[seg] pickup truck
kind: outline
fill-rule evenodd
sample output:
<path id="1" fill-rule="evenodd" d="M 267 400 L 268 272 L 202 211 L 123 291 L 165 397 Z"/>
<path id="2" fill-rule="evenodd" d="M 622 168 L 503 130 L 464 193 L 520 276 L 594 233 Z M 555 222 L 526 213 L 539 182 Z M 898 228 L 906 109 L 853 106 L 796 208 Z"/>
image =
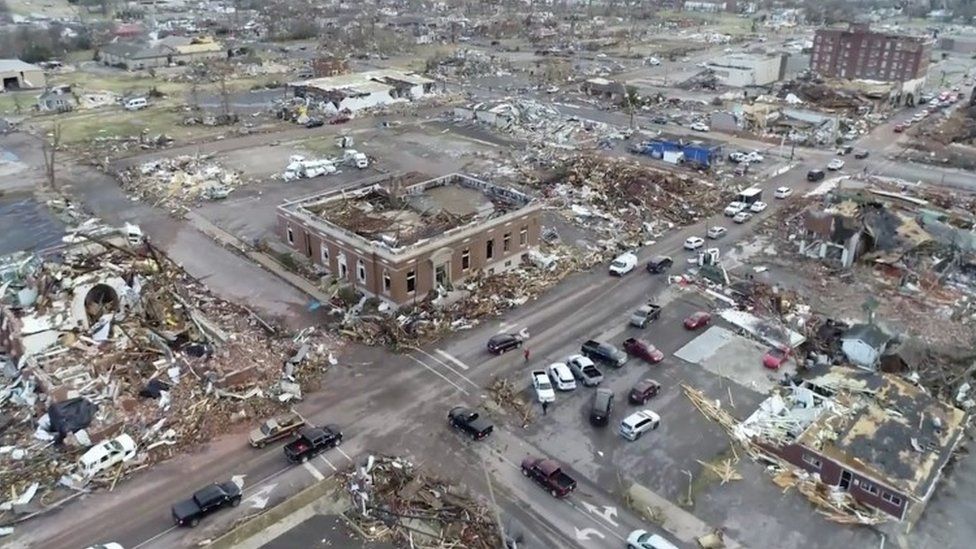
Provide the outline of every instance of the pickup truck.
<path id="1" fill-rule="evenodd" d="M 529 456 L 524 459 L 521 464 L 521 470 L 524 475 L 531 478 L 546 489 L 554 497 L 560 498 L 564 497 L 574 490 L 577 484 L 574 479 L 562 471 L 560 464 L 554 460 Z"/>
<path id="2" fill-rule="evenodd" d="M 249 442 L 252 447 L 258 448 L 262 448 L 267 444 L 287 437 L 302 427 L 306 425 L 306 420 L 296 412 L 291 412 L 267 420 L 259 427 L 251 431 L 249 435 Z"/>
<path id="3" fill-rule="evenodd" d="M 194 493 L 190 499 L 176 503 L 171 509 L 172 515 L 176 525 L 194 527 L 198 525 L 200 519 L 227 506 L 236 507 L 240 504 L 242 497 L 241 489 L 237 484 L 231 481 L 219 483 L 214 483 Z"/>
<path id="4" fill-rule="evenodd" d="M 594 364 L 590 359 L 582 355 L 572 355 L 567 360 L 567 365 L 573 374 L 584 386 L 593 387 L 597 386 L 603 381 L 603 374 Z"/>
<path id="5" fill-rule="evenodd" d="M 644 328 L 650 323 L 658 319 L 661 313 L 661 306 L 652 303 L 648 303 L 635 310 L 630 319 L 630 324 L 638 328 Z"/>
<path id="6" fill-rule="evenodd" d="M 328 425 L 320 428 L 314 427 L 304 427 L 300 429 L 298 438 L 284 446 L 284 452 L 288 460 L 293 463 L 304 463 L 310 458 L 326 450 L 340 445 L 342 440 L 342 434 L 336 425 Z"/>
<path id="7" fill-rule="evenodd" d="M 475 440 L 479 440 L 488 436 L 493 430 L 493 425 L 485 419 L 476 411 L 462 407 L 455 407 L 450 410 L 448 417 L 451 426 L 469 435 Z"/>
<path id="8" fill-rule="evenodd" d="M 534 388 L 539 402 L 544 403 L 548 402 L 550 403 L 555 401 L 555 393 L 553 387 L 547 374 L 544 370 L 532 370 L 531 375 L 533 388 Z"/>

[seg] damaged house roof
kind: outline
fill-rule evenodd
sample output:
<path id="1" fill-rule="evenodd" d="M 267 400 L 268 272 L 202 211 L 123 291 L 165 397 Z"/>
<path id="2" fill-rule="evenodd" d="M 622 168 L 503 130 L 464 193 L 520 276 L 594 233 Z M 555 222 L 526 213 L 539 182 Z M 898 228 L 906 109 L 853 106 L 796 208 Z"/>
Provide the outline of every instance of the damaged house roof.
<path id="1" fill-rule="evenodd" d="M 799 438 L 800 443 L 818 449 L 825 455 L 873 478 L 882 480 L 918 500 L 925 500 L 962 435 L 967 413 L 932 396 L 900 377 L 845 369 L 836 369 L 824 375 L 808 380 L 808 384 L 835 392 L 833 399 L 845 403 L 819 417 Z"/>
<path id="2" fill-rule="evenodd" d="M 872 324 L 858 324 L 853 326 L 843 334 L 841 340 L 859 340 L 877 349 L 882 349 L 887 343 L 891 341 L 892 337 L 887 334 L 876 325 Z"/>

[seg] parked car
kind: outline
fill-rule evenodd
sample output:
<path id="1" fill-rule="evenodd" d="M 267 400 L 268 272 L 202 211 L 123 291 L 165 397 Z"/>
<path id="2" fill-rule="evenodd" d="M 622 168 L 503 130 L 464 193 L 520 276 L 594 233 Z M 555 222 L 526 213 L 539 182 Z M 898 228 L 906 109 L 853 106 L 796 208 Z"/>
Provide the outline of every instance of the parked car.
<path id="1" fill-rule="evenodd" d="M 219 483 L 214 483 L 194 493 L 191 498 L 177 503 L 171 507 L 171 513 L 176 525 L 194 527 L 198 525 L 201 519 L 225 507 L 236 507 L 240 504 L 242 497 L 241 489 L 237 484 L 231 481 Z"/>
<path id="2" fill-rule="evenodd" d="M 570 391 L 576 389 L 576 383 L 574 375 L 567 365 L 561 362 L 557 362 L 549 365 L 547 369 L 547 373 L 553 385 L 560 391 Z"/>
<path id="3" fill-rule="evenodd" d="M 624 365 L 628 358 L 626 354 L 611 344 L 594 340 L 588 340 L 581 345 L 581 353 L 592 360 L 603 362 L 615 367 L 620 367 Z"/>
<path id="4" fill-rule="evenodd" d="M 573 355 L 568 358 L 566 363 L 576 379 L 580 381 L 584 386 L 593 387 L 597 386 L 603 381 L 603 374 L 595 365 L 592 360 L 582 355 Z"/>
<path id="5" fill-rule="evenodd" d="M 844 146 L 838 149 L 837 151 L 837 155 L 841 156 L 849 154 L 853 151 L 853 147 L 848 145 L 849 146 Z"/>
<path id="6" fill-rule="evenodd" d="M 662 309 L 661 306 L 652 303 L 648 303 L 641 306 L 632 313 L 630 320 L 631 325 L 638 328 L 645 328 L 650 323 L 659 318 Z"/>
<path id="7" fill-rule="evenodd" d="M 493 430 L 493 425 L 478 412 L 464 407 L 455 407 L 450 410 L 448 416 L 449 422 L 451 426 L 468 435 L 474 440 L 480 440 L 488 436 Z"/>
<path id="8" fill-rule="evenodd" d="M 135 458 L 137 451 L 137 446 L 134 440 L 127 434 L 123 433 L 114 438 L 105 440 L 91 447 L 79 458 L 76 473 L 84 479 L 90 479 L 96 475 L 117 465 Z"/>
<path id="9" fill-rule="evenodd" d="M 673 264 L 672 258 L 668 256 L 655 256 L 647 263 L 646 268 L 649 273 L 654 274 L 665 272 L 670 269 Z"/>
<path id="10" fill-rule="evenodd" d="M 637 382 L 631 389 L 628 395 L 629 402 L 636 405 L 643 405 L 646 401 L 655 396 L 660 392 L 660 384 L 652 379 L 644 379 Z"/>
<path id="11" fill-rule="evenodd" d="M 746 156 L 743 152 L 735 151 L 730 153 L 728 157 L 729 161 L 737 164 L 746 160 Z"/>
<path id="12" fill-rule="evenodd" d="M 753 215 L 752 213 L 743 211 L 736 214 L 732 219 L 734 223 L 741 224 L 747 222 Z"/>
<path id="13" fill-rule="evenodd" d="M 903 124 L 896 124 L 893 128 L 893 132 L 896 133 L 900 133 L 904 132 L 906 126 Z"/>
<path id="14" fill-rule="evenodd" d="M 554 497 L 564 497 L 574 490 L 577 484 L 575 480 L 563 471 L 559 463 L 554 460 L 537 457 L 529 456 L 522 460 L 521 467 L 522 473 L 533 480 L 544 488 Z"/>
<path id="15" fill-rule="evenodd" d="M 679 548 L 659 535 L 650 533 L 645 530 L 639 529 L 631 532 L 627 539 L 627 549 L 677 549 Z"/>
<path id="16" fill-rule="evenodd" d="M 644 339 L 632 338 L 628 338 L 623 342 L 623 346 L 627 353 L 652 364 L 660 363 L 664 359 L 664 354 L 652 344 Z"/>
<path id="17" fill-rule="evenodd" d="M 709 126 L 701 122 L 695 122 L 690 125 L 690 127 L 693 131 L 706 132 L 710 131 Z"/>
<path id="18" fill-rule="evenodd" d="M 652 120 L 653 123 L 661 125 L 667 124 L 669 121 L 668 117 L 662 116 L 655 116 Z"/>
<path id="19" fill-rule="evenodd" d="M 317 119 L 308 119 L 304 126 L 308 129 L 310 129 L 324 126 L 324 121 Z"/>
<path id="20" fill-rule="evenodd" d="M 758 200 L 754 202 L 753 201 L 752 206 L 749 206 L 749 211 L 753 213 L 759 213 L 764 211 L 770 206 L 761 200 Z"/>
<path id="21" fill-rule="evenodd" d="M 687 250 L 695 250 L 703 246 L 705 241 L 701 237 L 693 236 L 687 238 L 684 242 L 684 248 Z"/>
<path id="22" fill-rule="evenodd" d="M 869 157 L 870 153 L 870 151 L 866 150 L 860 150 L 856 152 L 855 151 L 854 157 L 857 159 L 864 159 Z"/>
<path id="23" fill-rule="evenodd" d="M 523 342 L 522 337 L 517 334 L 503 333 L 491 337 L 487 343 L 487 350 L 493 354 L 499 355 L 522 346 Z"/>
<path id="24" fill-rule="evenodd" d="M 285 456 L 291 463 L 302 463 L 324 451 L 340 445 L 342 441 L 342 433 L 336 425 L 327 425 L 322 428 L 307 426 L 300 429 L 298 437 L 284 447 Z"/>
<path id="25" fill-rule="evenodd" d="M 640 410 L 628 416 L 622 421 L 619 430 L 620 434 L 626 439 L 631 441 L 635 441 L 648 431 L 657 429 L 660 423 L 660 417 L 654 412 L 650 410 Z"/>
<path id="26" fill-rule="evenodd" d="M 744 155 L 744 160 L 750 163 L 756 163 L 763 162 L 764 156 L 757 151 L 753 151 Z"/>
<path id="27" fill-rule="evenodd" d="M 533 370 L 530 374 L 533 388 L 534 388 L 537 398 L 540 403 L 551 403 L 555 401 L 555 392 L 547 374 L 544 370 Z"/>
<path id="28" fill-rule="evenodd" d="M 683 324 L 686 329 L 693 330 L 699 329 L 709 324 L 711 316 L 708 312 L 699 311 L 694 313 L 685 319 L 684 318 Z"/>
<path id="29" fill-rule="evenodd" d="M 734 201 L 729 204 L 724 210 L 723 212 L 725 216 L 732 217 L 745 210 L 749 205 L 743 202 Z"/>
<path id="30" fill-rule="evenodd" d="M 807 180 L 810 182 L 816 182 L 825 179 L 825 171 L 818 169 L 813 169 L 807 172 Z"/>
<path id="31" fill-rule="evenodd" d="M 839 159 L 833 159 L 828 163 L 827 168 L 828 170 L 835 171 L 841 170 L 845 164 L 843 160 Z"/>
<path id="32" fill-rule="evenodd" d="M 783 199 L 787 198 L 792 195 L 793 192 L 791 188 L 783 186 L 776 188 L 774 194 L 774 198 L 779 199 Z"/>
<path id="33" fill-rule="evenodd" d="M 607 425 L 613 409 L 614 394 L 612 390 L 604 388 L 600 388 L 595 391 L 591 403 L 591 407 L 589 419 L 592 425 L 597 426 L 603 426 Z"/>
<path id="34" fill-rule="evenodd" d="M 622 276 L 632 271 L 636 266 L 638 262 L 637 256 L 631 252 L 627 252 L 617 257 L 610 263 L 609 271 L 611 275 Z"/>
<path id="35" fill-rule="evenodd" d="M 252 447 L 258 448 L 262 448 L 267 444 L 288 437 L 302 427 L 306 425 L 306 421 L 301 415 L 293 411 L 267 420 L 258 427 L 250 432 L 249 437 L 249 442 Z"/>
<path id="36" fill-rule="evenodd" d="M 719 239 L 723 237 L 727 234 L 727 228 L 720 226 L 714 226 L 709 228 L 706 234 L 707 238 L 712 239 Z"/>
<path id="37" fill-rule="evenodd" d="M 788 360 L 789 354 L 784 349 L 777 347 L 771 347 L 764 355 L 762 359 L 762 363 L 765 368 L 773 370 L 777 370 Z"/>
<path id="38" fill-rule="evenodd" d="M 351 118 L 347 116 L 338 116 L 333 118 L 328 122 L 332 125 L 336 125 L 343 124 L 348 122 L 352 119 Z"/>

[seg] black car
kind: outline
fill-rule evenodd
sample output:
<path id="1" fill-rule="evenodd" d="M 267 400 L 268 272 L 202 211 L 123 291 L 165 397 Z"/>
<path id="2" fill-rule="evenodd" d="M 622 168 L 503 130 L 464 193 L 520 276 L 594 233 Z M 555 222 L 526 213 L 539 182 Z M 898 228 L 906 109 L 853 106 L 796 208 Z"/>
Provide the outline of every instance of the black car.
<path id="1" fill-rule="evenodd" d="M 657 116 L 652 119 L 652 123 L 659 124 L 667 124 L 669 119 L 663 116 Z"/>
<path id="2" fill-rule="evenodd" d="M 610 344 L 594 340 L 587 340 L 581 347 L 581 353 L 592 360 L 603 362 L 615 367 L 621 367 L 626 363 L 628 356 L 621 350 Z"/>
<path id="3" fill-rule="evenodd" d="M 229 481 L 210 485 L 194 493 L 190 499 L 178 503 L 172 506 L 171 510 L 174 521 L 177 526 L 186 526 L 193 527 L 197 526 L 201 518 L 227 506 L 236 507 L 240 504 L 242 496 L 240 487 L 234 482 Z"/>
<path id="4" fill-rule="evenodd" d="M 291 463 L 303 463 L 325 450 L 339 446 L 342 442 L 343 436 L 338 426 L 332 425 L 327 425 L 320 428 L 307 426 L 300 429 L 298 437 L 284 447 L 285 456 Z"/>
<path id="5" fill-rule="evenodd" d="M 612 413 L 613 408 L 614 394 L 612 390 L 604 388 L 600 388 L 595 391 L 592 401 L 590 414 L 589 418 L 592 425 L 597 426 L 606 426 Z"/>
<path id="6" fill-rule="evenodd" d="M 814 182 L 822 180 L 825 178 L 825 172 L 820 169 L 813 169 L 808 172 L 807 177 L 807 181 Z"/>
<path id="7" fill-rule="evenodd" d="M 860 150 L 856 152 L 855 151 L 854 157 L 857 159 L 863 159 L 867 158 L 870 154 L 871 153 L 867 150 Z"/>
<path id="8" fill-rule="evenodd" d="M 649 273 L 654 274 L 665 272 L 671 268 L 673 264 L 672 258 L 668 256 L 655 256 L 647 263 L 646 268 Z"/>
<path id="9" fill-rule="evenodd" d="M 324 121 L 317 119 L 311 119 L 306 122 L 305 127 L 309 129 L 320 127 L 324 126 Z"/>
<path id="10" fill-rule="evenodd" d="M 462 407 L 456 407 L 450 410 L 448 417 L 450 424 L 455 428 L 469 435 L 475 440 L 479 440 L 488 436 L 493 430 L 493 425 L 479 414 L 477 411 Z"/>
<path id="11" fill-rule="evenodd" d="M 489 339 L 487 343 L 487 348 L 490 353 L 498 355 L 520 347 L 523 343 L 522 337 L 516 334 L 497 334 Z"/>

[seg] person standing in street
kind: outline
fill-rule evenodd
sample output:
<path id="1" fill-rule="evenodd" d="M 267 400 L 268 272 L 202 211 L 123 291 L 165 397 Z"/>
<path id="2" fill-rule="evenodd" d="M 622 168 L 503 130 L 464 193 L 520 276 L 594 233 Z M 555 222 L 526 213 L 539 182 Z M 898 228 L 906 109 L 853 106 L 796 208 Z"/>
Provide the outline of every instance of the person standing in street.
<path id="1" fill-rule="evenodd" d="M 543 401 L 542 404 L 543 415 L 545 416 L 547 415 L 547 411 L 549 406 L 549 402 L 547 401 Z"/>
<path id="2" fill-rule="evenodd" d="M 525 362 L 528 362 L 530 357 L 530 350 L 527 348 L 526 348 L 523 353 Z"/>

